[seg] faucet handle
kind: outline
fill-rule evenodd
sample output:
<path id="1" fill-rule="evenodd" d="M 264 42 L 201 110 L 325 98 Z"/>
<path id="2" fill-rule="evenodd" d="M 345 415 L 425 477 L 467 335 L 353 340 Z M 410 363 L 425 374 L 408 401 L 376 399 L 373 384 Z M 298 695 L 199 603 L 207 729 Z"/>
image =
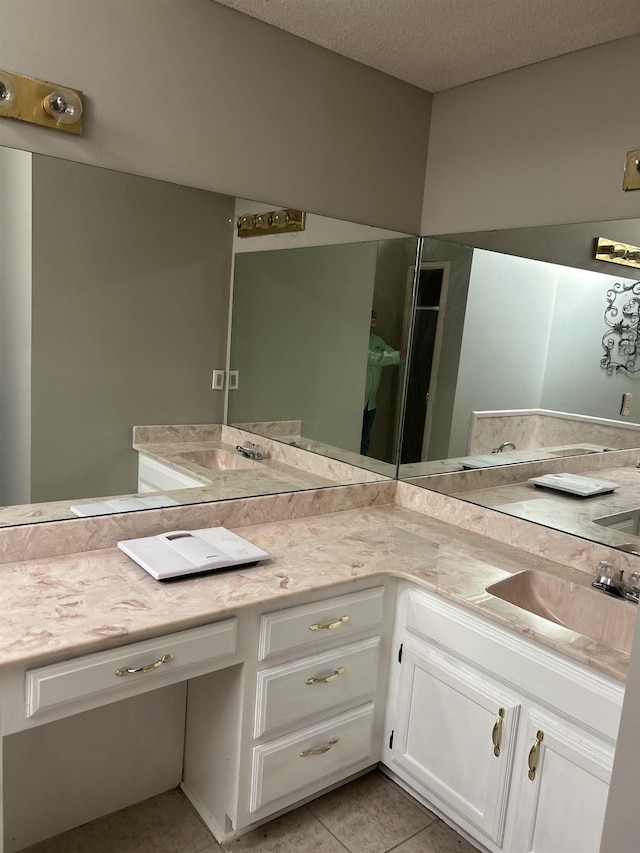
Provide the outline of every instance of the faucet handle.
<path id="1" fill-rule="evenodd" d="M 598 563 L 595 572 L 596 580 L 602 583 L 610 584 L 614 574 L 614 567 L 610 562 L 603 560 Z"/>

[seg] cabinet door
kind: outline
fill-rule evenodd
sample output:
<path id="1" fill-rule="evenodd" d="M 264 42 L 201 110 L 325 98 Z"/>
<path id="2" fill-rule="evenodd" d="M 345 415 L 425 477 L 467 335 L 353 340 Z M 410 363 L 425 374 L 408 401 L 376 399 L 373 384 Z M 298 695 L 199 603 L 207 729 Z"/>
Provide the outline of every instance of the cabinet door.
<path id="1" fill-rule="evenodd" d="M 550 715 L 532 710 L 522 725 L 514 776 L 514 819 L 512 853 L 598 853 L 600 844 L 613 758 L 613 747 L 600 742 L 582 730 Z"/>
<path id="2" fill-rule="evenodd" d="M 515 739 L 519 702 L 501 687 L 452 656 L 409 638 L 403 645 L 397 714 L 392 745 L 392 763 L 411 776 L 417 789 L 432 803 L 475 836 L 479 833 L 499 845 L 502 838 Z"/>

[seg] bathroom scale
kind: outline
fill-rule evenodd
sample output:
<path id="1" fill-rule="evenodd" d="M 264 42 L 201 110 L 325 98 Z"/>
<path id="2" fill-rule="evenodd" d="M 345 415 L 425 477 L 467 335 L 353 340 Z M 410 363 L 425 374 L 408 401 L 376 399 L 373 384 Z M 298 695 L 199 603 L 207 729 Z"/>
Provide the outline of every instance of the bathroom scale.
<path id="1" fill-rule="evenodd" d="M 270 557 L 268 553 L 223 527 L 216 527 L 191 531 L 177 530 L 154 536 L 121 541 L 117 543 L 120 549 L 158 581 L 223 570 L 228 568 L 253 564 Z"/>
<path id="2" fill-rule="evenodd" d="M 604 480 L 567 473 L 560 473 L 556 474 L 548 474 L 532 478 L 527 481 L 538 487 L 542 487 L 582 497 L 586 497 L 603 494 L 610 493 L 619 488 L 619 484 Z"/>

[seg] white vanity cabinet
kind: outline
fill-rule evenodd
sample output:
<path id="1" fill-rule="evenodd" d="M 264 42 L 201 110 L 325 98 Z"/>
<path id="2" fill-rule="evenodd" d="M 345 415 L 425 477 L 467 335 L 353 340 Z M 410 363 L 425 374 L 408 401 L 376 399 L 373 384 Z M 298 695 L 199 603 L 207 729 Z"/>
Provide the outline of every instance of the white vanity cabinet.
<path id="1" fill-rule="evenodd" d="M 143 494 L 149 492 L 174 490 L 175 489 L 194 488 L 206 486 L 207 482 L 193 477 L 141 452 L 138 452 L 138 492 Z"/>
<path id="2" fill-rule="evenodd" d="M 390 687 L 383 762 L 402 784 L 485 849 L 513 853 L 598 853 L 623 694 L 623 686 L 433 595 L 404 584 L 399 594 Z"/>
<path id="3" fill-rule="evenodd" d="M 247 666 L 244 735 L 241 748 L 239 798 L 237 829 L 245 828 L 377 764 L 380 759 L 388 667 L 388 653 L 394 597 L 382 585 L 337 596 L 327 597 L 260 615 L 258 629 L 258 653 L 254 668 Z"/>
<path id="4" fill-rule="evenodd" d="M 0 718 L 2 738 L 0 745 L 0 788 L 4 782 L 4 794 L 0 816 L 0 850 L 9 853 L 179 785 L 182 776 L 187 684 L 209 684 L 209 725 L 230 742 L 237 727 L 237 714 L 225 718 L 223 704 L 214 698 L 238 681 L 241 639 L 240 618 L 232 617 L 213 623 L 54 662 L 2 668 L 0 684 Z"/>
<path id="5" fill-rule="evenodd" d="M 402 640 L 401 660 L 390 744 L 386 751 L 391 758 L 390 768 L 402 773 L 441 810 L 463 819 L 471 834 L 500 843 L 504 831 L 505 810 L 515 747 L 516 731 L 521 702 L 512 692 L 454 657 L 409 636 Z"/>
<path id="6" fill-rule="evenodd" d="M 532 704 L 520 724 L 519 751 L 514 767 L 510 813 L 513 817 L 509 833 L 509 850 L 515 853 L 599 853 L 615 746 L 609 742 L 602 741 L 580 726 L 571 723 Z"/>

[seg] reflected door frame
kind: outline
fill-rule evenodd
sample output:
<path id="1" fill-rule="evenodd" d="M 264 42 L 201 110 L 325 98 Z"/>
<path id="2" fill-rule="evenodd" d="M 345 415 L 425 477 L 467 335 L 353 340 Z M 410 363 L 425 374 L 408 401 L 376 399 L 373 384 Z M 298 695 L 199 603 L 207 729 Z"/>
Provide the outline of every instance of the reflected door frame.
<path id="1" fill-rule="evenodd" d="M 438 306 L 429 308 L 438 312 L 429 380 L 425 422 L 424 426 L 420 461 L 426 460 L 428 455 L 437 389 L 437 379 L 439 368 L 450 276 L 450 261 L 432 261 L 420 263 L 419 272 L 430 269 L 442 269 L 442 284 Z M 398 393 L 399 394 L 397 412 L 401 410 L 400 402 L 406 391 L 412 354 L 407 348 L 412 329 L 412 321 L 415 313 L 420 309 L 417 303 L 419 288 L 416 284 L 414 293 L 414 283 L 416 266 L 408 267 L 401 341 L 401 347 L 407 349 L 407 357 L 403 366 L 403 374 Z M 398 456 L 401 433 L 405 424 L 399 424 L 395 432 L 394 453 Z"/>

